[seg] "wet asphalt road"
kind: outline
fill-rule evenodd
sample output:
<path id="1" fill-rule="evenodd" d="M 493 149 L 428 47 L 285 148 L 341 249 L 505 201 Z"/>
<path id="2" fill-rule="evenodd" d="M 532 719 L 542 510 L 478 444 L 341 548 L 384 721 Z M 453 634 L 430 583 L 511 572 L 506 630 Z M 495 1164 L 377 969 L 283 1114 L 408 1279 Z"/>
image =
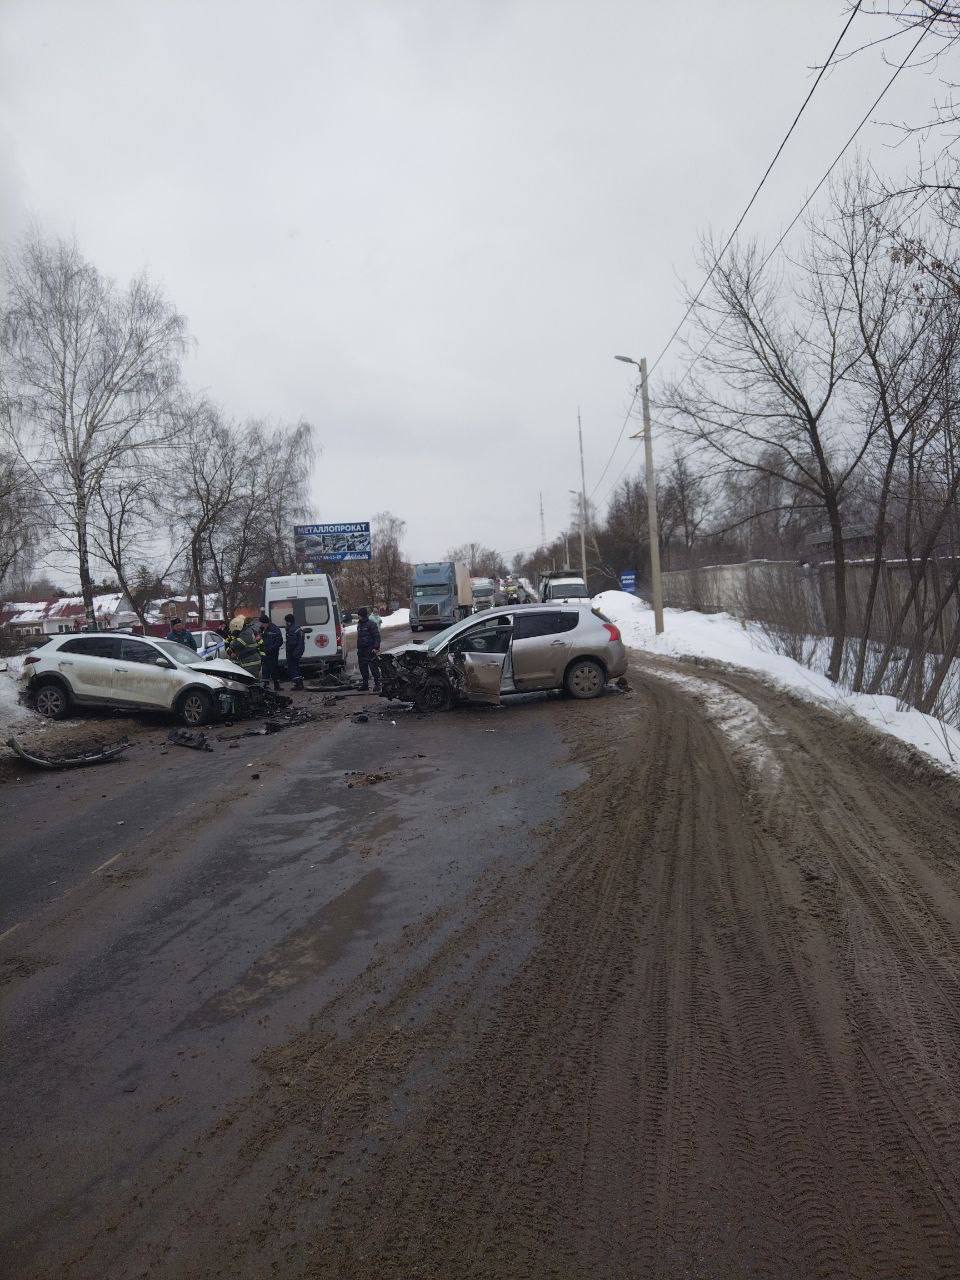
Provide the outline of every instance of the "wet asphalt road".
<path id="1" fill-rule="evenodd" d="M 339 702 L 326 720 L 266 738 L 244 738 L 206 753 L 164 748 L 165 725 L 117 764 L 60 774 L 33 774 L 0 789 L 5 832 L 0 967 L 5 1033 L 0 1059 L 3 1164 L 0 1275 L 60 1275 L 80 1234 L 109 1231 L 111 1211 L 143 1172 L 177 1160 L 256 1079 L 255 1059 L 334 1000 L 339 990 L 427 915 L 455 911 L 473 881 L 497 859 L 524 859 L 534 827 L 557 812 L 563 784 L 579 780 L 551 723 L 552 699 L 422 719 L 379 700 L 357 697 Z M 76 1260 L 76 1275 L 108 1274 L 100 1245 L 96 1262 Z M 362 708 L 371 716 L 364 725 L 350 718 Z M 115 1275 L 141 1274 L 118 1263 Z"/>
<path id="2" fill-rule="evenodd" d="M 166 737 L 173 723 L 164 717 L 115 718 L 95 712 L 85 721 L 91 730 L 135 731 L 135 748 L 121 765 L 51 774 L 36 773 L 12 760 L 4 761 L 1 780 L 14 782 L 14 791 L 0 790 L 0 807 L 10 838 L 0 843 L 0 935 L 23 924 L 37 908 L 60 898 L 100 867 L 105 870 L 138 848 L 167 836 L 175 844 L 178 832 L 208 811 L 213 791 L 228 785 L 233 796 L 244 777 L 233 754 L 213 761 L 208 754 L 167 747 Z M 384 632 L 385 651 L 415 639 L 406 627 Z M 345 633 L 348 670 L 355 673 L 355 631 Z M 238 747 L 245 767 L 254 738 L 242 740 L 247 750 Z M 357 710 L 356 697 L 341 705 L 340 714 Z M 68 815 L 62 828 L 51 823 L 52 814 Z M 222 727 L 214 725 L 205 731 L 215 737 Z M 78 721 L 68 721 L 71 730 L 80 727 Z"/>

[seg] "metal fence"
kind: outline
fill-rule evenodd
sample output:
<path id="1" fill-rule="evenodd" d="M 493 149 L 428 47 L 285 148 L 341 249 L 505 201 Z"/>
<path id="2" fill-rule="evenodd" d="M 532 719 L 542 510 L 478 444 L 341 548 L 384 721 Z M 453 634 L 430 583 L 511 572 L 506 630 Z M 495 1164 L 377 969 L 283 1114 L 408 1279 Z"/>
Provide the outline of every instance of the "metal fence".
<path id="1" fill-rule="evenodd" d="M 735 564 L 717 565 L 664 573 L 664 603 L 671 607 L 708 612 L 726 612 L 743 619 L 816 635 L 831 634 L 834 614 L 833 562 L 803 564 L 792 561 L 757 560 Z M 949 556 L 931 560 L 916 599 L 899 634 L 904 642 L 912 642 L 918 623 L 927 628 L 936 616 L 931 651 L 940 649 L 958 621 L 958 601 L 951 585 L 960 568 L 960 562 Z M 910 563 L 899 558 L 883 562 L 871 626 L 872 637 L 885 637 L 894 628 L 911 587 Z M 871 560 L 853 560 L 846 564 L 846 595 L 849 636 L 862 636 L 873 567 Z"/>

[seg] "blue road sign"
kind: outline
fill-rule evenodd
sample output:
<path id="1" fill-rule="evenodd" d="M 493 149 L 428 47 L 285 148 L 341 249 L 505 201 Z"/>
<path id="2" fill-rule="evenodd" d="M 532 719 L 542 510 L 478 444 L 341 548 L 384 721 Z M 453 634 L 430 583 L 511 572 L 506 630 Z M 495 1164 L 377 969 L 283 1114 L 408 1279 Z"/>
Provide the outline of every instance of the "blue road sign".
<path id="1" fill-rule="evenodd" d="M 636 588 L 636 575 L 635 571 L 625 571 L 620 574 L 620 584 L 621 590 L 627 593 L 635 594 Z"/>

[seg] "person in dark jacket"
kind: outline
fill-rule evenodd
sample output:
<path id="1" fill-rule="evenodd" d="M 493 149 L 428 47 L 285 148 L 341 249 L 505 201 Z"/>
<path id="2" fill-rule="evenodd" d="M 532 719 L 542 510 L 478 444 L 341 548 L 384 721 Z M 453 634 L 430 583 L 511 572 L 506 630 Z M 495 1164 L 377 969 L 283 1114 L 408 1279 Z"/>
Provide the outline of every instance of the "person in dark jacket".
<path id="1" fill-rule="evenodd" d="M 300 660 L 304 653 L 305 647 L 305 639 L 303 629 L 296 625 L 295 618 L 291 612 L 285 615 L 285 632 L 286 664 L 288 673 L 293 683 L 293 688 L 301 690 L 305 687 L 300 669 Z"/>
<path id="2" fill-rule="evenodd" d="M 357 655 L 363 690 L 369 689 L 369 680 L 372 675 L 375 692 L 380 692 L 380 674 L 379 655 L 381 640 L 379 628 L 369 617 L 369 610 L 363 607 L 358 610 L 357 643 Z"/>
<path id="3" fill-rule="evenodd" d="M 262 647 L 261 674 L 261 682 L 266 689 L 272 680 L 274 691 L 280 691 L 279 668 L 280 652 L 284 642 L 283 632 L 265 613 L 261 613 L 260 618 L 261 627 L 260 636 L 260 643 Z"/>
<path id="4" fill-rule="evenodd" d="M 174 618 L 171 625 L 171 629 L 165 639 L 185 646 L 197 651 L 197 644 L 193 635 L 186 627 L 182 619 L 178 618 Z"/>

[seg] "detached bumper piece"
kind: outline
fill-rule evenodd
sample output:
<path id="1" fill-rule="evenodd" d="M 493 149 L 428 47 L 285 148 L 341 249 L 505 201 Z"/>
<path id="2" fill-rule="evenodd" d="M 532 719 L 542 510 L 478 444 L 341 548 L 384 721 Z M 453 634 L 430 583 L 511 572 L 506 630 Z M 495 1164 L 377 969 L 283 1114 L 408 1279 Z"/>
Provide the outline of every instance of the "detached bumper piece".
<path id="1" fill-rule="evenodd" d="M 65 752 L 55 755 L 24 747 L 14 735 L 5 742 L 19 757 L 34 767 L 51 770 L 78 767 L 105 762 L 116 758 L 131 745 L 128 739 L 100 748 L 82 748 L 73 752 Z"/>

